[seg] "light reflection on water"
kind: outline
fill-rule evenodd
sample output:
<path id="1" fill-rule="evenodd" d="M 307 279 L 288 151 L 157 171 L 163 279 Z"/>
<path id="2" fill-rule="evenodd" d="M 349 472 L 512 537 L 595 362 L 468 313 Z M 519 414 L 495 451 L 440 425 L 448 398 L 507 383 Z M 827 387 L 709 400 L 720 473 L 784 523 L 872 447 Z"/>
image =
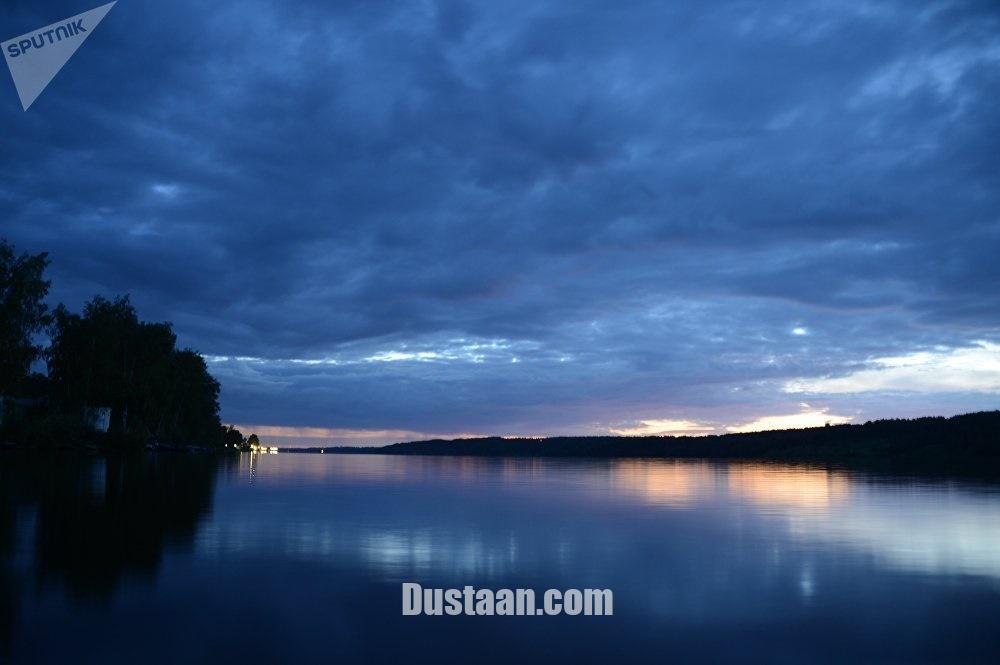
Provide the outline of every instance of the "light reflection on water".
<path id="1" fill-rule="evenodd" d="M 983 575 L 1000 581 L 1000 494 L 992 487 L 963 486 L 956 483 L 886 480 L 841 471 L 757 463 L 714 463 L 691 461 L 635 460 L 587 461 L 429 457 L 285 455 L 254 459 L 254 483 L 266 487 L 325 487 L 338 483 L 382 488 L 404 497 L 417 490 L 442 500 L 469 501 L 470 508 L 485 497 L 502 499 L 507 505 L 481 506 L 483 523 L 403 524 L 388 511 L 373 521 L 371 508 L 360 522 L 318 507 L 263 501 L 205 529 L 198 545 L 208 550 L 236 551 L 263 545 L 277 545 L 285 555 L 310 558 L 351 557 L 384 574 L 485 571 L 501 574 L 518 566 L 519 535 L 516 529 L 494 543 L 488 528 L 496 514 L 521 508 L 526 523 L 560 506 L 573 506 L 576 513 L 618 505 L 640 509 L 659 508 L 664 519 L 677 509 L 706 513 L 708 520 L 725 521 L 748 517 L 775 522 L 768 529 L 780 528 L 782 537 L 806 547 L 812 542 L 878 558 L 885 567 L 929 573 Z M 562 562 L 575 543 L 557 538 L 558 527 L 548 545 Z M 251 460 L 244 455 L 240 467 L 248 479 Z M 536 496 L 544 505 L 521 505 Z"/>
<path id="2" fill-rule="evenodd" d="M 651 460 L 561 460 L 282 454 L 206 461 L 198 457 L 155 456 L 136 462 L 94 460 L 0 468 L 14 491 L 3 496 L 7 577 L 14 629 L 5 648 L 31 662 L 68 655 L 49 631 L 71 630 L 105 662 L 126 661 L 151 643 L 164 646 L 142 656 L 155 662 L 200 662 L 220 648 L 254 662 L 264 654 L 323 663 L 331 657 L 392 659 L 412 654 L 413 644 L 435 637 L 469 645 L 491 639 L 501 645 L 487 659 L 527 657 L 537 648 L 576 654 L 577 661 L 603 657 L 658 660 L 662 654 L 697 660 L 960 661 L 996 654 L 1000 644 L 1000 494 L 995 486 L 953 481 L 902 479 L 838 470 L 751 463 Z M 615 591 L 616 617 L 583 624 L 569 619 L 517 625 L 532 641 L 510 641 L 503 620 L 474 619 L 458 630 L 445 619 L 399 619 L 398 591 L 401 580 L 435 586 L 608 587 Z M 268 630 L 234 647 L 222 628 L 239 628 L 244 615 L 269 625 Z M 154 617 L 169 632 L 202 635 L 182 648 L 142 622 Z"/>

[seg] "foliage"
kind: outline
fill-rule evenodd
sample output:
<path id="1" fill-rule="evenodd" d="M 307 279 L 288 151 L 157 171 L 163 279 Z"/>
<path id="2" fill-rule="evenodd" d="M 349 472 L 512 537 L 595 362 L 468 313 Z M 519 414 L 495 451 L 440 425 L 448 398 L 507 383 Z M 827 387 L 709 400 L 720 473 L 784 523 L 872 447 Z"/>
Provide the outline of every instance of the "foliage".
<path id="1" fill-rule="evenodd" d="M 222 445 L 222 430 L 218 415 L 219 384 L 208 372 L 204 359 L 192 350 L 176 348 L 176 338 L 169 323 L 149 323 L 140 321 L 127 296 L 108 300 L 99 296 L 86 305 L 82 315 L 70 313 L 63 305 L 56 309 L 51 330 L 51 344 L 47 353 L 49 373 L 53 398 L 63 410 L 79 413 L 94 407 L 111 407 L 110 434 L 178 444 Z"/>
<path id="2" fill-rule="evenodd" d="M 247 440 L 243 437 L 242 433 L 232 425 L 230 425 L 223 428 L 221 434 L 222 443 L 224 446 L 239 449 L 243 449 L 248 448 Z"/>
<path id="3" fill-rule="evenodd" d="M 623 457 L 730 459 L 833 464 L 900 471 L 973 474 L 979 476 L 1000 477 L 1000 410 L 949 417 L 928 417 L 909 420 L 895 419 L 823 427 L 694 437 L 656 436 L 625 437 L 605 436 L 530 439 L 497 437 L 400 443 L 376 448 L 330 448 L 326 452 L 346 452 L 364 454 L 392 454 L 618 458 Z"/>
<path id="4" fill-rule="evenodd" d="M 39 358 L 40 348 L 32 339 L 49 321 L 47 307 L 43 301 L 49 290 L 50 282 L 43 279 L 43 273 L 49 262 L 46 253 L 16 256 L 13 248 L 5 239 L 0 239 L 0 395 L 9 394 L 27 377 L 32 362 Z"/>

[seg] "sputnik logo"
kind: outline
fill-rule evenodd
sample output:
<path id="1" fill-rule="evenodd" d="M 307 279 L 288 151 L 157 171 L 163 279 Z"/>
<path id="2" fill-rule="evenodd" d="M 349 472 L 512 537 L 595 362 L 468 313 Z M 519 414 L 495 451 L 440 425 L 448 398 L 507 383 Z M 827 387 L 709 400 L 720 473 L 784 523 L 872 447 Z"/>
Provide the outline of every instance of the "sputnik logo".
<path id="1" fill-rule="evenodd" d="M 0 43 L 24 110 L 27 110 L 88 37 L 118 0 Z"/>

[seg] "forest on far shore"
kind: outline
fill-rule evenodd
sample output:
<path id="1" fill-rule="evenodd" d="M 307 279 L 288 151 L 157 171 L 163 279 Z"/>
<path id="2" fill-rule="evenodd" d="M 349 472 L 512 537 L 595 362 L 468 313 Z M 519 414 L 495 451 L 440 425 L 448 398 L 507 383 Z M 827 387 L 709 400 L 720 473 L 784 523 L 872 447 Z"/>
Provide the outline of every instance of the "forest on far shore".
<path id="1" fill-rule="evenodd" d="M 859 424 L 830 425 L 823 427 L 702 436 L 602 436 L 534 438 L 508 438 L 496 437 L 408 442 L 378 447 L 338 447 L 305 449 L 298 452 L 373 454 L 607 458 L 688 458 L 815 463 L 869 468 L 881 470 L 971 474 L 981 476 L 1000 477 L 1000 410 L 954 416 L 880 420 Z"/>

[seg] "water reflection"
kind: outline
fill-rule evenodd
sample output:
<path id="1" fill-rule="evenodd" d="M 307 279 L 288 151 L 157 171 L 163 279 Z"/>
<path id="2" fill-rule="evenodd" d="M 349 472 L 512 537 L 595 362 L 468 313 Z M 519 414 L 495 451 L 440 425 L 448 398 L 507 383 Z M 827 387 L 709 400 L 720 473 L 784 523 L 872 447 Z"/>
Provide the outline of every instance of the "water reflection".
<path id="1" fill-rule="evenodd" d="M 3 554 L 4 621 L 0 622 L 9 632 L 0 636 L 8 641 L 16 619 L 17 596 L 56 588 L 68 599 L 106 603 L 125 579 L 152 582 L 166 548 L 191 549 L 198 521 L 210 513 L 217 466 L 215 459 L 183 455 L 172 457 L 140 456 L 100 458 L 60 454 L 41 457 L 4 456 L 0 465 L 0 550 Z"/>
<path id="2" fill-rule="evenodd" d="M 678 507 L 722 500 L 734 505 L 753 503 L 757 512 L 785 519 L 790 537 L 802 541 L 826 541 L 880 558 L 885 566 L 930 573 L 987 575 L 1000 581 L 1000 498 L 995 487 L 963 486 L 947 482 L 902 481 L 852 475 L 845 471 L 750 463 L 706 464 L 662 461 L 627 461 L 614 464 L 613 484 L 620 489 L 634 492 L 650 503 Z"/>
<path id="3" fill-rule="evenodd" d="M 844 501 L 849 491 L 849 475 L 842 471 L 774 464 L 750 463 L 718 463 L 659 460 L 622 460 L 611 462 L 611 485 L 620 491 L 633 494 L 650 503 L 676 508 L 687 507 L 714 500 L 731 500 L 755 503 L 761 510 L 810 509 L 823 509 Z"/>
<path id="4" fill-rule="evenodd" d="M 423 640 L 448 639 L 465 646 L 487 642 L 503 645 L 492 657 L 525 658 L 539 645 L 585 660 L 600 657 L 639 660 L 666 653 L 687 660 L 720 660 L 747 648 L 761 660 L 964 660 L 1000 649 L 1000 532 L 1000 495 L 993 486 L 867 476 L 836 469 L 658 460 L 570 460 L 247 454 L 226 458 L 176 455 L 113 459 L 0 459 L 1 625 L 15 655 L 66 656 L 48 626 L 77 627 L 83 644 L 104 645 L 100 662 L 126 661 L 142 643 L 162 646 L 161 662 L 199 662 L 220 649 L 233 658 L 328 662 L 331 657 L 398 660 Z M 623 616 L 598 623 L 551 622 L 517 628 L 530 639 L 511 644 L 508 624 L 483 620 L 470 624 L 399 622 L 398 583 L 405 580 L 440 586 L 610 587 Z M 147 624 L 153 617 L 171 633 L 199 635 L 186 652 Z M 242 628 L 248 620 L 269 629 L 246 638 Z M 245 636 L 238 647 L 224 639 L 231 630 Z M 80 600 L 90 603 L 84 610 L 66 610 Z"/>
<path id="5" fill-rule="evenodd" d="M 879 558 L 885 566 L 932 573 L 986 575 L 1000 580 L 1000 501 L 994 489 L 941 482 L 883 480 L 832 470 L 768 464 L 635 460 L 573 462 L 546 460 L 369 456 L 271 456 L 261 472 L 259 459 L 243 455 L 240 474 L 248 484 L 269 487 L 275 492 L 249 510 L 236 510 L 203 529 L 197 546 L 206 554 L 220 555 L 266 549 L 272 554 L 316 560 L 340 558 L 392 577 L 436 571 L 504 574 L 554 560 L 565 561 L 586 535 L 555 538 L 576 528 L 589 533 L 603 513 L 636 509 L 635 499 L 657 508 L 691 510 L 725 528 L 752 518 L 761 522 L 757 529 L 782 529 L 782 539 L 804 543 L 818 541 Z M 547 525 L 548 551 L 523 541 L 535 523 L 549 519 L 559 526 Z M 370 492 L 374 485 L 385 493 L 354 505 L 352 494 Z"/>
<path id="6" fill-rule="evenodd" d="M 822 512 L 842 503 L 847 499 L 849 488 L 848 476 L 844 472 L 798 467 L 777 466 L 754 464 L 737 464 L 727 468 L 728 491 L 744 500 L 753 502 L 762 508 L 776 510 L 797 509 Z"/>
<path id="7" fill-rule="evenodd" d="M 685 507 L 712 496 L 716 490 L 716 483 L 720 476 L 718 466 L 708 463 L 694 462 L 633 460 L 611 461 L 611 485 L 617 490 L 634 494 L 651 503 L 674 507 Z"/>
<path id="8" fill-rule="evenodd" d="M 953 487 L 882 486 L 875 495 L 870 487 L 856 488 L 852 501 L 839 505 L 827 512 L 811 516 L 789 515 L 790 535 L 807 542 L 829 542 L 877 557 L 883 566 L 899 570 L 948 575 L 958 574 L 986 576 L 1000 584 L 1000 507 L 995 493 L 977 494 Z"/>

